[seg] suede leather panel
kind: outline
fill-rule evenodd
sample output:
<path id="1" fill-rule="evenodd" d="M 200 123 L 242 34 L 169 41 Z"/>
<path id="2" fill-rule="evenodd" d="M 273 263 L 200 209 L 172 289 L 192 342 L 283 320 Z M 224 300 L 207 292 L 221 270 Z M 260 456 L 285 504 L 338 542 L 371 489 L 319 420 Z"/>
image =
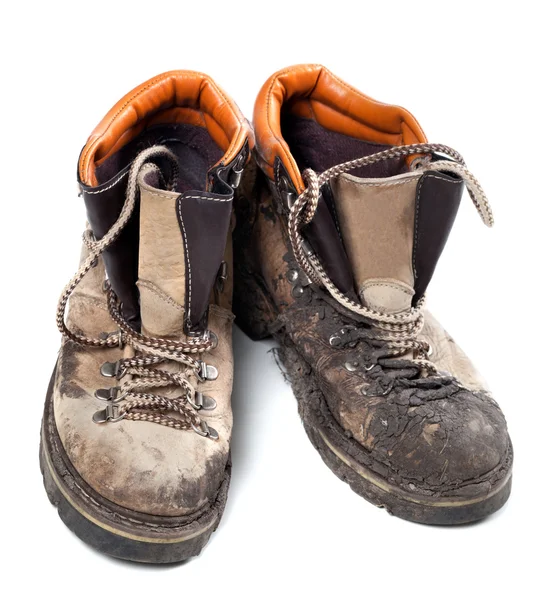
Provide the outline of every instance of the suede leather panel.
<path id="1" fill-rule="evenodd" d="M 141 205 L 139 259 L 139 286 L 141 298 L 142 329 L 151 335 L 165 337 L 178 336 L 182 334 L 184 326 L 185 276 L 185 261 L 183 240 L 175 213 L 176 204 L 179 194 L 174 192 L 159 190 L 145 183 L 147 170 L 140 176 L 140 199 Z M 169 303 L 181 309 L 172 311 L 165 309 Z"/>
<path id="2" fill-rule="evenodd" d="M 357 289 L 363 303 L 377 310 L 396 312 L 410 307 L 413 293 L 414 279 L 412 264 L 412 253 L 414 234 L 416 188 L 420 176 L 417 172 L 384 179 L 364 179 L 346 173 L 338 176 L 332 183 L 335 205 L 346 250 L 351 263 Z"/>
<path id="3" fill-rule="evenodd" d="M 220 374 L 216 380 L 198 384 L 196 389 L 216 398 L 217 408 L 201 415 L 220 434 L 217 441 L 202 437 L 191 431 L 179 431 L 152 423 L 125 420 L 99 425 L 92 421 L 93 414 L 106 406 L 104 402 L 95 398 L 95 389 L 113 386 L 113 380 L 100 375 L 100 366 L 107 361 L 115 361 L 128 354 L 129 348 L 96 349 L 80 346 L 64 339 L 59 356 L 54 385 L 54 412 L 57 429 L 67 455 L 83 479 L 105 498 L 117 504 L 142 513 L 165 516 L 180 516 L 192 513 L 215 498 L 227 465 L 232 424 L 231 399 L 233 364 L 231 335 L 233 315 L 220 307 L 212 306 L 209 312 L 209 327 L 218 335 L 219 345 L 203 358 L 217 368 Z M 100 259 L 100 264 L 87 275 L 71 299 L 67 322 L 91 335 L 97 335 L 101 330 L 112 331 L 114 327 L 108 313 L 104 294 L 101 290 L 103 266 Z M 88 254 L 83 248 L 83 258 Z"/>

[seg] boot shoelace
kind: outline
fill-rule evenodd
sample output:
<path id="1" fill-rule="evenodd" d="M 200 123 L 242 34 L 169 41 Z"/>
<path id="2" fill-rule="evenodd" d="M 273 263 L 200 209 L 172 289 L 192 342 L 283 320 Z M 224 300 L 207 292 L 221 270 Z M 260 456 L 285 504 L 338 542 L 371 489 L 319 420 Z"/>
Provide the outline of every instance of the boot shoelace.
<path id="1" fill-rule="evenodd" d="M 83 240 L 89 251 L 79 270 L 64 289 L 58 303 L 56 320 L 58 328 L 65 337 L 77 344 L 97 348 L 106 348 L 130 346 L 135 350 L 137 356 L 122 359 L 115 363 L 104 363 L 100 371 L 103 375 L 120 379 L 127 375 L 132 377 L 119 386 L 96 391 L 96 397 L 106 401 L 106 408 L 94 414 L 93 420 L 98 423 L 119 421 L 123 419 L 150 422 L 181 430 L 192 430 L 202 436 L 217 439 L 219 434 L 196 414 L 200 409 L 209 410 L 215 408 L 216 402 L 196 391 L 190 379 L 194 378 L 198 381 L 217 378 L 216 368 L 201 360 L 201 355 L 215 347 L 217 342 L 215 334 L 208 332 L 198 337 L 190 337 L 183 341 L 148 336 L 135 331 L 123 316 L 117 296 L 108 284 L 104 286 L 109 314 L 118 327 L 119 331 L 92 338 L 70 330 L 65 323 L 66 307 L 71 294 L 90 270 L 97 265 L 97 259 L 118 237 L 128 222 L 134 210 L 138 192 L 138 177 L 142 169 L 158 169 L 152 160 L 161 158 L 169 161 L 172 171 L 167 189 L 174 190 L 178 174 L 178 160 L 165 146 L 153 146 L 140 153 L 133 162 L 129 174 L 125 200 L 118 218 L 109 230 L 100 240 L 96 240 L 90 230 L 84 231 Z M 158 389 L 170 386 L 180 388 L 184 392 L 173 398 L 159 394 Z M 168 361 L 179 363 L 179 371 L 175 372 L 154 368 Z"/>
<path id="2" fill-rule="evenodd" d="M 323 288 L 342 306 L 351 312 L 368 319 L 372 326 L 363 336 L 369 339 L 383 344 L 389 349 L 389 356 L 398 357 L 412 351 L 412 363 L 432 374 L 438 373 L 436 367 L 429 359 L 430 345 L 417 338 L 424 325 L 423 308 L 425 297 L 420 298 L 418 302 L 408 310 L 397 313 L 378 312 L 361 304 L 343 294 L 330 279 L 317 256 L 301 234 L 301 229 L 311 222 L 316 212 L 320 198 L 322 186 L 339 175 L 361 167 L 387 160 L 416 155 L 426 156 L 420 160 L 419 171 L 440 170 L 453 173 L 462 178 L 470 196 L 483 222 L 491 228 L 494 223 L 491 208 L 481 185 L 466 167 L 463 157 L 455 150 L 445 145 L 425 143 L 399 146 L 374 154 L 337 165 L 319 174 L 307 168 L 302 175 L 306 187 L 291 206 L 288 218 L 288 230 L 293 253 L 297 262 L 310 280 Z M 437 160 L 432 162 L 428 154 L 436 153 L 448 156 L 451 160 Z"/>

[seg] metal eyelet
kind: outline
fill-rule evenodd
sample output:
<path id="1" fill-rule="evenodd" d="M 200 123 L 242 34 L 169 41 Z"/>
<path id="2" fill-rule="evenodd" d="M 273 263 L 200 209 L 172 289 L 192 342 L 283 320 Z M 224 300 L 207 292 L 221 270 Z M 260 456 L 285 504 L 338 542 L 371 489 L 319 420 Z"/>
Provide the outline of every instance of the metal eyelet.
<path id="1" fill-rule="evenodd" d="M 112 388 L 97 389 L 95 393 L 95 397 L 100 400 L 112 403 L 117 404 L 128 395 L 128 391 L 123 393 L 119 395 L 120 387 L 110 387 Z"/>
<path id="2" fill-rule="evenodd" d="M 291 294 L 293 298 L 298 299 L 302 297 L 304 293 L 305 289 L 300 285 L 296 285 L 291 289 Z"/>
<path id="3" fill-rule="evenodd" d="M 353 372 L 354 372 L 357 370 L 359 366 L 359 362 L 357 361 L 348 361 L 345 363 L 345 367 L 348 371 Z"/>
<path id="4" fill-rule="evenodd" d="M 223 292 L 225 284 L 228 278 L 228 266 L 226 262 L 227 261 L 223 261 L 220 266 L 217 276 L 216 284 L 216 288 L 219 293 Z"/>
<path id="5" fill-rule="evenodd" d="M 125 417 L 127 413 L 125 410 L 121 410 L 117 404 L 109 401 L 105 408 L 94 413 L 92 420 L 98 424 L 102 424 L 108 422 L 117 422 L 121 420 Z"/>
<path id="6" fill-rule="evenodd" d="M 192 429 L 199 435 L 203 437 L 208 437 L 214 440 L 218 440 L 218 432 L 207 424 L 205 421 L 201 421 L 199 428 L 192 424 Z"/>
<path id="7" fill-rule="evenodd" d="M 369 391 L 371 386 L 367 385 L 363 385 L 360 391 L 361 394 L 366 397 L 380 397 L 388 395 L 391 391 L 394 385 L 390 384 L 388 388 L 381 393 L 373 392 Z"/>
<path id="8" fill-rule="evenodd" d="M 119 331 L 109 332 L 102 332 L 99 337 L 104 340 L 107 340 L 109 337 L 117 335 L 118 337 L 118 347 L 122 349 L 123 347 L 124 349 L 123 337 L 123 333 L 121 329 L 117 330 Z"/>
<path id="9" fill-rule="evenodd" d="M 207 364 L 203 360 L 199 363 L 198 376 L 201 381 L 210 380 L 208 381 L 216 380 L 218 376 L 218 370 L 215 366 Z"/>
<path id="10" fill-rule="evenodd" d="M 208 338 L 211 343 L 212 348 L 210 349 L 214 349 L 217 348 L 219 340 L 218 341 L 218 336 L 212 331 L 208 331 Z"/>
<path id="11" fill-rule="evenodd" d="M 105 362 L 100 368 L 100 372 L 102 376 L 111 378 L 114 377 L 118 380 L 122 379 L 126 373 L 127 368 L 120 369 L 120 365 L 121 361 L 119 360 L 115 362 Z"/>
<path id="12" fill-rule="evenodd" d="M 296 282 L 299 278 L 299 273 L 296 269 L 292 269 L 288 271 L 287 270 L 286 276 L 287 280 L 291 283 L 292 283 Z"/>
<path id="13" fill-rule="evenodd" d="M 196 391 L 194 400 L 189 399 L 188 401 L 192 407 L 196 410 L 203 410 L 207 411 L 214 410 L 217 405 L 216 400 L 210 396 L 204 395 L 202 392 Z"/>

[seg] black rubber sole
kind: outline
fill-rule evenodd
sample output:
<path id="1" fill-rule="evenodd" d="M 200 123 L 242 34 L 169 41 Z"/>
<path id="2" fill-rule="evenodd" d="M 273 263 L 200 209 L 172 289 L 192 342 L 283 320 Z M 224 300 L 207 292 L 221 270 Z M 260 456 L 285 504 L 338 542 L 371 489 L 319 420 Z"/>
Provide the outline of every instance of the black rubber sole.
<path id="1" fill-rule="evenodd" d="M 51 381 L 48 392 L 42 424 L 40 450 L 40 465 L 47 494 L 50 501 L 57 509 L 60 517 L 70 530 L 86 543 L 101 552 L 120 559 L 144 563 L 161 564 L 181 562 L 198 555 L 204 547 L 219 524 L 226 502 L 231 470 L 230 461 L 227 466 L 225 476 L 214 502 L 198 513 L 184 517 L 162 517 L 138 513 L 116 505 L 96 493 L 77 473 L 65 453 L 58 435 L 53 414 Z"/>

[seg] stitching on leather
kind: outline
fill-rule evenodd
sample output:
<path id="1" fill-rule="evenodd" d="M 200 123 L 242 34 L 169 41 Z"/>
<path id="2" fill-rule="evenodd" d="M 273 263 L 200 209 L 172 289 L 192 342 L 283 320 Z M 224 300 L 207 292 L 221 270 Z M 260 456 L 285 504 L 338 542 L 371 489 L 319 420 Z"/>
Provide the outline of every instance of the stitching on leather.
<path id="1" fill-rule="evenodd" d="M 143 287 L 154 293 L 157 297 L 163 301 L 168 303 L 175 308 L 183 312 L 185 310 L 183 306 L 179 304 L 172 298 L 167 294 L 160 289 L 159 287 L 149 280 L 140 279 L 136 283 L 137 287 Z"/>
<path id="2" fill-rule="evenodd" d="M 223 98 L 238 122 L 237 131 L 231 144 L 227 151 L 219 163 L 227 156 L 233 152 L 243 129 L 242 125 L 243 120 L 235 109 L 233 103 L 229 101 L 226 95 L 215 83 L 210 77 L 203 73 L 194 71 L 172 72 L 172 77 L 178 77 L 189 80 L 199 78 L 203 81 L 199 91 L 198 98 L 206 82 L 210 82 L 218 95 Z M 85 175 L 84 166 L 88 159 L 93 148 L 95 148 L 117 118 L 133 101 L 136 98 L 147 90 L 165 79 L 170 79 L 167 74 L 163 74 L 151 81 L 148 85 L 144 86 L 131 97 L 119 110 L 111 119 L 100 136 L 91 144 L 82 158 L 80 166 L 81 177 L 84 181 Z"/>
<path id="3" fill-rule="evenodd" d="M 187 265 L 188 292 L 187 312 L 188 316 L 191 314 L 192 286 L 192 276 L 190 264 L 189 252 L 186 231 L 182 214 L 182 196 L 178 200 L 178 214 L 184 237 L 185 252 Z"/>
<path id="4" fill-rule="evenodd" d="M 383 282 L 371 282 L 363 284 L 360 291 L 361 294 L 367 289 L 371 287 L 379 287 L 390 288 L 399 291 L 403 293 L 407 296 L 411 296 L 411 292 L 406 290 L 402 287 L 396 284 Z"/>
<path id="5" fill-rule="evenodd" d="M 90 195 L 100 194 L 112 188 L 128 174 L 128 172 L 125 172 L 117 178 L 114 182 L 107 187 L 103 189 L 94 191 L 83 190 L 83 193 Z"/>
<path id="6" fill-rule="evenodd" d="M 78 299 L 80 302 L 94 306 L 98 308 L 107 310 L 107 306 L 106 302 L 93 298 L 82 293 L 74 293 L 72 298 Z"/>
<path id="7" fill-rule="evenodd" d="M 148 186 L 144 191 L 153 196 L 158 197 L 165 200 L 169 199 L 169 200 L 179 196 L 175 196 L 168 194 L 170 193 L 163 193 L 154 191 Z"/>
<path id="8" fill-rule="evenodd" d="M 415 176 L 398 181 L 386 183 L 374 183 L 367 181 L 359 181 L 348 179 L 347 180 L 355 185 L 359 186 L 380 187 L 388 187 L 404 185 L 416 180 Z"/>
<path id="9" fill-rule="evenodd" d="M 267 94 L 266 105 L 266 110 L 265 114 L 266 118 L 266 123 L 274 141 L 277 143 L 283 155 L 287 158 L 291 158 L 292 164 L 295 163 L 296 170 L 299 171 L 295 161 L 288 150 L 287 153 L 284 145 L 281 140 L 280 142 L 281 136 L 277 136 L 273 130 L 269 116 L 269 108 L 271 104 L 273 89 L 277 82 L 281 83 L 280 78 L 287 74 L 294 71 L 297 67 L 291 67 L 282 71 L 281 71 L 273 78 Z M 322 67 L 319 72 L 318 76 L 310 93 L 315 89 L 322 71 L 325 67 Z M 299 180 L 301 184 L 303 184 L 301 175 L 299 173 Z M 266 161 L 273 169 L 273 162 Z M 293 173 L 289 173 L 290 177 L 293 179 Z M 320 67 L 320 64 L 315 66 Z"/>
<path id="10" fill-rule="evenodd" d="M 429 172 L 426 174 L 427 178 L 437 179 L 448 183 L 463 184 L 463 179 L 446 178 Z"/>
<path id="11" fill-rule="evenodd" d="M 186 195 L 185 198 L 192 199 L 201 199 L 209 201 L 218 202 L 232 202 L 233 198 L 231 197 L 226 199 L 220 198 L 213 198 L 205 196 L 194 196 Z"/>
<path id="12" fill-rule="evenodd" d="M 101 140 L 112 124 L 121 113 L 134 99 L 148 89 L 156 84 L 163 79 L 163 76 L 159 76 L 153 80 L 147 85 L 143 87 L 137 92 L 126 102 L 121 107 L 109 122 L 101 135 L 97 139 L 96 137 L 95 143 L 90 145 L 85 154 L 81 162 L 81 178 L 84 179 L 84 167 L 87 162 L 91 152 L 94 147 L 98 145 L 99 140 Z"/>
<path id="13" fill-rule="evenodd" d="M 443 181 L 450 183 L 462 184 L 464 182 L 460 179 L 445 178 L 439 175 L 427 172 L 421 177 L 425 177 L 425 179 L 420 178 L 416 196 L 415 221 L 413 250 L 412 265 L 415 279 L 417 279 L 416 260 L 418 245 L 418 231 L 419 223 L 420 201 L 421 190 L 426 180 L 430 178 Z"/>
<path id="14" fill-rule="evenodd" d="M 418 245 L 419 211 L 420 213 L 420 200 L 421 190 L 428 176 L 427 174 L 420 178 L 418 184 L 416 193 L 415 210 L 414 242 L 413 247 L 412 265 L 414 276 L 414 282 L 417 278 L 416 261 Z"/>

